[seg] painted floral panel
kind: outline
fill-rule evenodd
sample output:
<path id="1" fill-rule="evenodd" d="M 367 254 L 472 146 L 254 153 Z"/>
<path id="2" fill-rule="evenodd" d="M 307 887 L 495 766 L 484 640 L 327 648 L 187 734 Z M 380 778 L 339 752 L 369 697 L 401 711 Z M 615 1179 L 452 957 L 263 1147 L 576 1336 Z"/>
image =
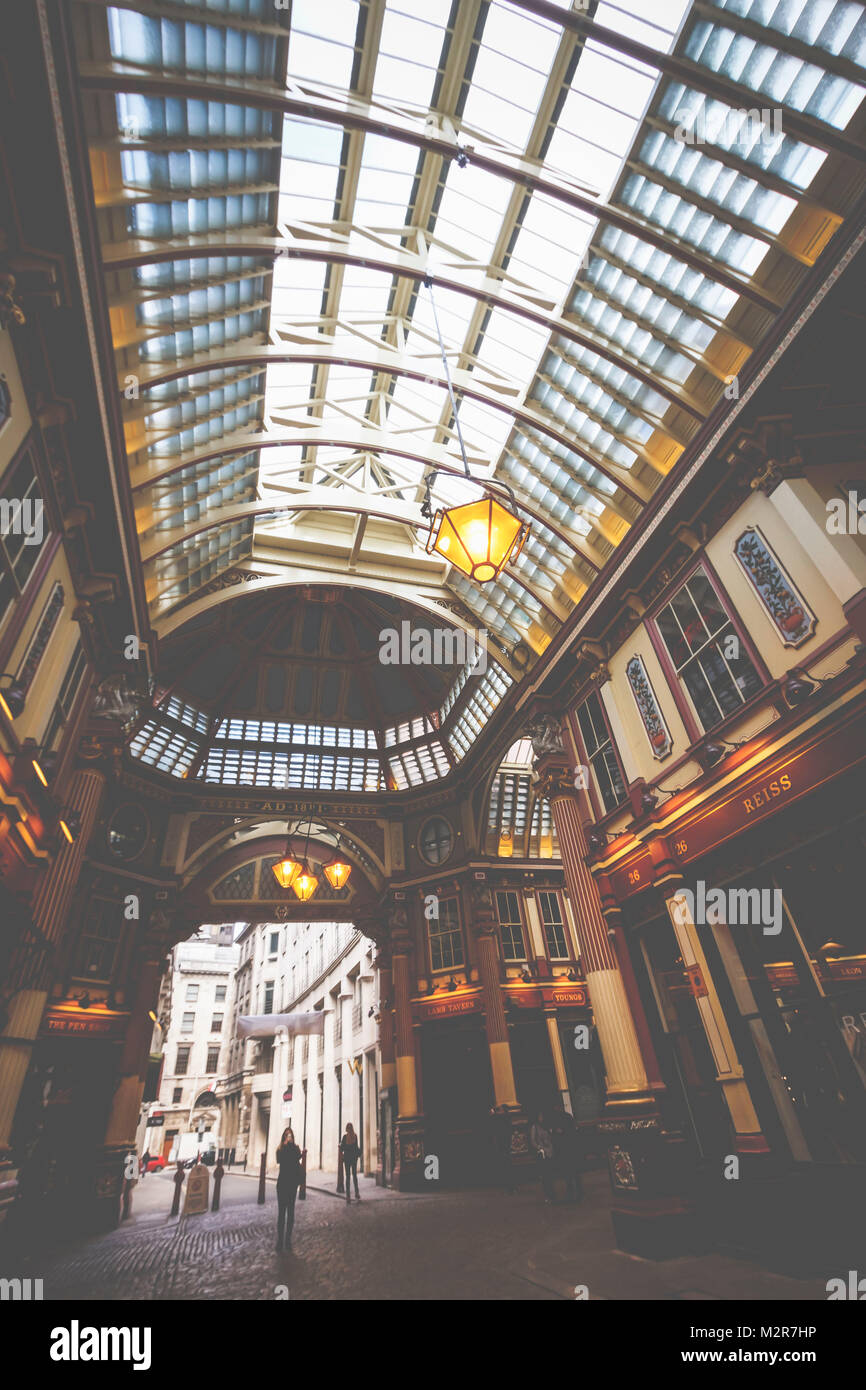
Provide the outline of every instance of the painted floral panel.
<path id="1" fill-rule="evenodd" d="M 816 625 L 815 618 L 757 529 L 750 526 L 736 541 L 734 549 L 736 557 L 750 580 L 785 645 L 798 646 L 810 636 Z"/>
<path id="2" fill-rule="evenodd" d="M 641 657 L 635 656 L 628 661 L 626 673 L 655 758 L 662 759 L 671 751 L 672 741 L 670 733 L 663 719 Z"/>

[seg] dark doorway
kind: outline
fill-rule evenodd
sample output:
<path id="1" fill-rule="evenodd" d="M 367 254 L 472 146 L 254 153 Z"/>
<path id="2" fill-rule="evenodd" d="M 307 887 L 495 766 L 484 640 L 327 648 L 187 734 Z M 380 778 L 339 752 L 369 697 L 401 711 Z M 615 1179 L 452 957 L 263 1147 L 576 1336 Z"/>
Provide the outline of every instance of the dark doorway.
<path id="1" fill-rule="evenodd" d="M 482 1026 L 442 1020 L 421 1029 L 421 1040 L 426 1139 L 425 1152 L 438 1157 L 440 1183 L 452 1186 L 481 1185 L 487 1180 L 489 1164 L 487 1119 L 493 1100 L 493 1089 L 487 1041 Z"/>

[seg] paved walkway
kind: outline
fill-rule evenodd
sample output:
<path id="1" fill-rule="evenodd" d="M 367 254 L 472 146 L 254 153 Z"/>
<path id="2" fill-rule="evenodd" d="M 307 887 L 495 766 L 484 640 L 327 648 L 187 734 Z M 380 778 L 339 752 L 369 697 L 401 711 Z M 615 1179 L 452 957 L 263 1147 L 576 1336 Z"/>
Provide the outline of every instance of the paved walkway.
<path id="1" fill-rule="evenodd" d="M 574 1300 L 576 1285 L 586 1285 L 590 1300 L 827 1300 L 823 1282 L 794 1280 L 773 1274 L 747 1262 L 716 1255 L 685 1258 L 656 1263 L 613 1250 L 607 1176 L 588 1174 L 583 1204 L 544 1207 L 536 1190 L 528 1188 L 511 1197 L 493 1192 L 399 1194 L 363 1180 L 361 1202 L 348 1204 L 333 1193 L 333 1175 L 323 1175 L 332 1190 L 318 1191 L 310 1182 L 306 1202 L 298 1202 L 293 1253 L 278 1255 L 274 1250 L 276 1206 L 274 1184 L 269 1182 L 265 1207 L 256 1205 L 253 1180 L 236 1173 L 224 1179 L 222 1211 L 181 1219 L 167 1217 L 173 1193 L 169 1176 L 152 1175 L 137 1189 L 133 1219 L 111 1233 L 81 1241 L 15 1272 L 44 1279 L 45 1299 L 260 1300 L 289 1297 L 304 1300 Z"/>

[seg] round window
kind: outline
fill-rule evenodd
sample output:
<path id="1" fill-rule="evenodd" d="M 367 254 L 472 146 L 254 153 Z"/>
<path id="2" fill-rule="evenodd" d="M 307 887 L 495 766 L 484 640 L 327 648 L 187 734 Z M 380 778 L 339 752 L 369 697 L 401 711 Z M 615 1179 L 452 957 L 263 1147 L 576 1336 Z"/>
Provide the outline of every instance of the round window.
<path id="1" fill-rule="evenodd" d="M 431 818 L 422 826 L 419 838 L 419 848 L 421 856 L 431 865 L 439 865 L 448 859 L 452 852 L 454 844 L 454 838 L 451 826 L 447 820 L 439 815 Z"/>
<path id="2" fill-rule="evenodd" d="M 142 809 L 132 803 L 121 806 L 117 809 L 109 822 L 106 834 L 108 849 L 113 856 L 125 861 L 133 860 L 144 850 L 149 834 L 149 823 L 146 815 Z"/>

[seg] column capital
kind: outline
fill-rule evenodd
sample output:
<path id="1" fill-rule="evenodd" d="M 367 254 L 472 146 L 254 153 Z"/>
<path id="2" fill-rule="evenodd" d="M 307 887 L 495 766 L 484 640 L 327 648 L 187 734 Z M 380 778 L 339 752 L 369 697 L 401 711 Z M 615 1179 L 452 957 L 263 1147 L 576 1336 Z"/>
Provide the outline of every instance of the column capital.
<path id="1" fill-rule="evenodd" d="M 533 764 L 535 775 L 534 789 L 537 796 L 545 800 L 555 800 L 569 799 L 577 802 L 577 790 L 575 784 L 575 768 L 565 750 L 561 748 L 557 750 L 546 751 L 536 758 Z"/>

